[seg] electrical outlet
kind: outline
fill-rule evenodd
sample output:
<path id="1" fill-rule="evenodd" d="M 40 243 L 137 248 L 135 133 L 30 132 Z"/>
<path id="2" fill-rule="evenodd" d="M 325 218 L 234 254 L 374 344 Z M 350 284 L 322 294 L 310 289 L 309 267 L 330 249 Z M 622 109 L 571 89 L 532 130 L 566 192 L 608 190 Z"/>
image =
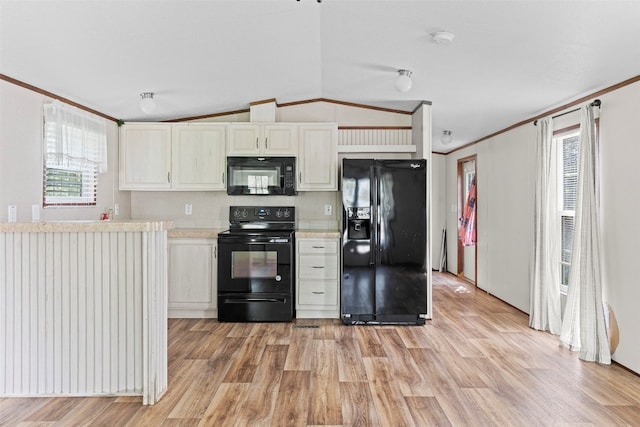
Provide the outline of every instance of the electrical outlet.
<path id="1" fill-rule="evenodd" d="M 185 215 L 191 215 L 192 213 L 192 204 L 188 203 L 186 204 L 185 205 Z"/>
<path id="2" fill-rule="evenodd" d="M 117 203 L 115 204 L 114 205 L 113 212 L 114 216 L 119 216 L 119 204 Z"/>
<path id="3" fill-rule="evenodd" d="M 36 204 L 33 204 L 32 207 L 32 222 L 39 222 L 40 220 L 40 205 Z"/>
<path id="4" fill-rule="evenodd" d="M 330 204 L 326 204 L 328 205 L 324 205 L 324 214 L 328 216 L 332 215 L 332 205 Z"/>
<path id="5" fill-rule="evenodd" d="M 17 206 L 15 205 L 9 205 L 8 208 L 8 222 L 13 223 L 15 223 L 17 220 Z"/>

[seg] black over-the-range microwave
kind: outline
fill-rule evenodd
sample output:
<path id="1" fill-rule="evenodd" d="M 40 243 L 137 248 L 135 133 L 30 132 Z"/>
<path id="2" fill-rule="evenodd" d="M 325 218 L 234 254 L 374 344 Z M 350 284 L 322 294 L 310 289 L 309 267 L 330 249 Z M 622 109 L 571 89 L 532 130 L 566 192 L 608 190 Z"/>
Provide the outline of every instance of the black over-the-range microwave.
<path id="1" fill-rule="evenodd" d="M 291 196 L 296 194 L 295 181 L 295 169 L 296 161 L 295 157 L 227 157 L 227 193 L 230 195 L 284 195 Z"/>

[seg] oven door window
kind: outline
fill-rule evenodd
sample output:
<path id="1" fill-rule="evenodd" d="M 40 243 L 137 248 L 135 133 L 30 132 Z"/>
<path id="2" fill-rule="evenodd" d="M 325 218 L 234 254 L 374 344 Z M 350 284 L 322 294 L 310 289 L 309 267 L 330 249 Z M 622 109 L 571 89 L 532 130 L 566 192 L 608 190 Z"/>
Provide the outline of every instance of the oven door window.
<path id="1" fill-rule="evenodd" d="M 232 252 L 231 269 L 231 279 L 252 278 L 275 278 L 278 274 L 278 255 L 276 251 L 236 251 Z"/>
<path id="2" fill-rule="evenodd" d="M 292 250 L 290 244 L 254 244 L 231 242 L 219 240 L 218 249 L 218 290 L 222 292 L 246 293 L 255 292 L 270 292 L 289 293 L 292 285 Z"/>

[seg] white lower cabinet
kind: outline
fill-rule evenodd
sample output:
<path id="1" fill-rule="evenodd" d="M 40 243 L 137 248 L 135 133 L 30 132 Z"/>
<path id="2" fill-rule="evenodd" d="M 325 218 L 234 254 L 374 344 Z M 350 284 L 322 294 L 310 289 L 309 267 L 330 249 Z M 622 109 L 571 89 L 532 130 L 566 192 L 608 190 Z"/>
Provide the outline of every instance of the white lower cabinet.
<path id="1" fill-rule="evenodd" d="M 296 238 L 296 318 L 339 318 L 339 238 Z"/>
<path id="2" fill-rule="evenodd" d="M 210 238 L 170 238 L 168 242 L 169 266 L 168 318 L 217 318 L 217 240 Z"/>

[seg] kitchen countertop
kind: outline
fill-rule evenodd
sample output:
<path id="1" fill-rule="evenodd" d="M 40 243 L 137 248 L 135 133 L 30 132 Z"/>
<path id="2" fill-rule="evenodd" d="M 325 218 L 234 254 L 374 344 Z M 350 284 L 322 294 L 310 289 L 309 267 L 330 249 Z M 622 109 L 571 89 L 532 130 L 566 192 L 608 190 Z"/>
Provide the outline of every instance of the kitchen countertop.
<path id="1" fill-rule="evenodd" d="M 171 230 L 174 226 L 173 221 L 147 221 L 141 220 L 119 221 L 81 220 L 75 221 L 30 222 L 20 223 L 0 223 L 0 232 L 132 232 L 155 231 Z"/>
<path id="2" fill-rule="evenodd" d="M 168 231 L 168 238 L 217 238 L 218 234 L 227 229 L 209 228 L 175 228 Z M 332 238 L 336 239 L 340 238 L 341 233 L 337 230 L 307 229 L 295 230 L 296 237 L 301 238 Z"/>
<path id="3" fill-rule="evenodd" d="M 219 233 L 226 229 L 206 228 L 174 228 L 168 232 L 168 237 L 171 238 L 217 238 Z"/>
<path id="4" fill-rule="evenodd" d="M 337 239 L 341 237 L 340 231 L 336 230 L 322 230 L 306 229 L 301 230 L 296 230 L 295 235 L 299 238 L 328 238 Z"/>

